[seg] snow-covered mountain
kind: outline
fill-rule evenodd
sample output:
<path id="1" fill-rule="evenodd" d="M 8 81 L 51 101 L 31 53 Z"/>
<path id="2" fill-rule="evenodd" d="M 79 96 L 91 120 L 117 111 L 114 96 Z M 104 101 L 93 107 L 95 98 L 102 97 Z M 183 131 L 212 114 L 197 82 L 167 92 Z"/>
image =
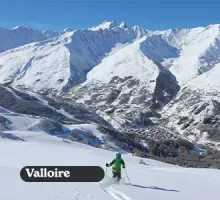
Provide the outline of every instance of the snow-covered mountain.
<path id="1" fill-rule="evenodd" d="M 216 66 L 214 65 L 220 62 L 219 52 L 220 54 L 220 25 L 209 25 L 211 26 L 197 28 L 174 31 L 171 33 L 165 32 L 162 37 L 167 39 L 166 41 L 176 47 L 180 52 L 179 57 L 172 62 L 170 69 L 172 73 L 176 76 L 180 84 L 180 85 L 184 85 L 196 77 L 210 70 Z"/>
<path id="2" fill-rule="evenodd" d="M 178 83 L 173 75 L 163 66 L 149 58 L 145 54 L 149 48 L 146 44 L 146 38 L 144 38 L 137 40 L 131 44 L 125 46 L 116 52 L 113 50 L 107 57 L 103 59 L 101 63 L 92 69 L 87 75 L 87 80 L 82 84 L 72 89 L 68 94 L 78 103 L 84 105 L 84 104 L 100 113 L 107 121 L 111 121 L 114 126 L 118 128 L 131 126 L 132 127 L 138 127 L 150 125 L 154 123 L 145 114 L 158 116 L 152 113 L 152 108 L 158 108 L 167 103 L 175 96 L 179 89 Z"/>
<path id="3" fill-rule="evenodd" d="M 28 86 L 37 90 L 43 89 L 52 89 L 60 90 L 73 87 L 77 84 L 85 81 L 87 73 L 98 64 L 102 62 L 102 59 L 108 56 L 110 52 L 115 52 L 124 47 L 124 45 L 132 43 L 138 39 L 142 38 L 141 49 L 145 56 L 152 60 L 156 61 L 167 67 L 176 77 L 180 85 L 184 85 L 199 75 L 208 71 L 214 67 L 219 61 L 219 48 L 220 44 L 219 39 L 219 25 L 211 25 L 207 27 L 202 27 L 190 29 L 178 29 L 162 31 L 146 31 L 136 26 L 129 29 L 125 23 L 118 25 L 114 22 L 104 22 L 98 26 L 89 29 L 73 31 L 69 29 L 65 31 L 58 37 L 42 42 L 38 42 L 5 52 L 0 56 L 1 75 L 1 83 L 13 82 L 17 85 L 21 85 Z M 29 28 L 19 27 L 11 31 L 18 31 L 23 29 L 31 32 L 33 36 L 30 41 L 20 42 L 20 44 L 9 46 L 8 49 L 35 41 L 45 40 L 45 32 L 43 33 Z M 52 78 L 49 74 L 52 70 L 57 75 Z M 11 43 L 3 38 L 0 42 Z M 51 38 L 51 34 L 46 34 L 46 38 Z M 13 37 L 20 38 L 18 35 Z M 57 35 L 54 32 L 53 37 Z M 43 37 L 37 36 L 33 35 L 40 35 Z M 49 77 L 48 81 L 45 80 Z"/>
<path id="4" fill-rule="evenodd" d="M 53 31 L 43 31 L 35 30 L 28 26 L 18 26 L 12 29 L 5 29 L 0 27 L 0 52 L 3 52 L 29 43 L 41 41 L 55 37 L 59 36 L 60 34 L 59 32 Z"/>
<path id="5" fill-rule="evenodd" d="M 2 84 L 9 83 L 16 85 L 20 85 L 25 87 L 29 87 L 33 90 L 44 90 L 53 89 L 58 91 L 65 90 L 85 81 L 88 70 L 89 71 L 96 65 L 100 63 L 102 58 L 118 43 L 124 44 L 142 36 L 142 32 L 138 31 L 134 28 L 127 29 L 118 27 L 114 27 L 108 29 L 95 31 L 93 30 L 79 30 L 70 32 L 66 32 L 61 36 L 48 40 L 42 42 L 34 43 L 27 45 L 5 52 L 0 55 L 0 72 L 2 76 L 0 81 Z"/>
<path id="6" fill-rule="evenodd" d="M 219 79 L 220 75 L 220 64 L 218 63 L 209 71 L 198 76 L 191 81 L 186 84 L 180 91 L 176 98 L 169 104 L 164 108 L 163 115 L 166 119 L 167 125 L 177 130 L 191 140 L 201 144 L 204 144 L 215 147 L 220 148 L 220 100 L 219 102 L 220 96 L 219 92 L 220 90 L 220 83 Z"/>
<path id="7" fill-rule="evenodd" d="M 27 44 L 1 53 L 0 58 L 0 83 L 9 85 L 13 87 L 46 94 L 55 98 L 69 98 L 73 103 L 93 110 L 118 129 L 126 129 L 131 128 L 147 130 L 149 127 L 160 126 L 160 131 L 169 129 L 169 133 L 175 130 L 175 135 L 183 136 L 195 142 L 205 140 L 217 147 L 219 139 L 217 135 L 213 137 L 213 133 L 208 133 L 209 137 L 204 137 L 204 129 L 198 128 L 204 125 L 204 120 L 211 116 L 214 121 L 218 112 L 219 98 L 218 93 L 220 85 L 219 77 L 220 49 L 220 25 L 214 25 L 189 29 L 172 29 L 161 31 L 153 31 L 145 30 L 137 26 L 128 27 L 124 21 L 118 26 L 115 21 L 105 22 L 88 29 L 74 31 L 69 28 L 58 34 L 42 33 L 47 39 L 39 39 L 34 43 Z M 193 109 L 199 109 L 201 105 L 206 105 L 199 115 L 192 115 Z M 218 124 L 212 125 L 218 130 Z M 186 119 L 179 122 L 179 118 Z M 181 127 L 184 120 L 185 126 Z M 192 137 L 193 133 L 198 136 Z"/>

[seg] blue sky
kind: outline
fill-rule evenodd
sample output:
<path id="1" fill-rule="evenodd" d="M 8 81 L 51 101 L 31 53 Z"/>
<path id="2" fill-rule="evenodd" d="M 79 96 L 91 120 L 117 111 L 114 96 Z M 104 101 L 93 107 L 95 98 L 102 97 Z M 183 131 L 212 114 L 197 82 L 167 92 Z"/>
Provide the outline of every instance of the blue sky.
<path id="1" fill-rule="evenodd" d="M 89 0 L 41 0 L 0 0 L 0 27 L 11 28 L 20 25 L 29 25 L 34 28 L 42 30 L 48 29 L 49 30 L 62 30 L 67 27 L 75 29 L 87 28 L 96 25 L 105 20 L 116 20 L 117 24 L 124 20 L 129 26 L 138 25 L 143 28 L 152 30 L 173 28 L 188 27 L 205 26 L 209 24 L 213 24 L 220 23 L 220 1 L 198 0 L 191 1 L 189 0 L 139 0 Z"/>

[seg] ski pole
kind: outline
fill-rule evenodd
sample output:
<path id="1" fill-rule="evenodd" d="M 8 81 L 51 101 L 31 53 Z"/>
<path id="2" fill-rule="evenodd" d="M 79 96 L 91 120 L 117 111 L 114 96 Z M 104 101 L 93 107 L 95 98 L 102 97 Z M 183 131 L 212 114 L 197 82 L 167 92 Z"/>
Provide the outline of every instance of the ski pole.
<path id="1" fill-rule="evenodd" d="M 131 182 L 125 169 L 124 170 L 125 172 L 128 180 L 131 186 Z"/>
<path id="2" fill-rule="evenodd" d="M 107 166 L 106 168 L 106 177 L 107 175 Z"/>

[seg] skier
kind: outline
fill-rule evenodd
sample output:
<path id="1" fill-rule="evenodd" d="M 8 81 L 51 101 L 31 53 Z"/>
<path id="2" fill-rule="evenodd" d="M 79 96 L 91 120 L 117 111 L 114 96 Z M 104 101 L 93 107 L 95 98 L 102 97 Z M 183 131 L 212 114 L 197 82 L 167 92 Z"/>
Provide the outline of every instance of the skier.
<path id="1" fill-rule="evenodd" d="M 123 159 L 121 157 L 121 153 L 117 152 L 116 155 L 116 157 L 110 164 L 106 163 L 107 168 L 108 167 L 112 166 L 113 179 L 114 178 L 118 177 L 117 178 L 119 182 L 121 178 L 121 165 L 124 169 L 125 168 L 125 164 Z"/>

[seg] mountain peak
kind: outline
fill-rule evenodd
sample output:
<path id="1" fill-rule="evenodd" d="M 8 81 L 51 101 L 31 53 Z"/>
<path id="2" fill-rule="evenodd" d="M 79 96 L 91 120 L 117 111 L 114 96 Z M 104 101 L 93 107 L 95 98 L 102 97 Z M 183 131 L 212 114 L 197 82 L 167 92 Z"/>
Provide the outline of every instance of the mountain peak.
<path id="1" fill-rule="evenodd" d="M 68 32 L 72 32 L 74 30 L 68 27 L 64 29 L 63 32 L 64 33 Z"/>
<path id="2" fill-rule="evenodd" d="M 28 25 L 24 26 L 17 26 L 13 28 L 12 29 L 12 30 L 16 30 L 16 29 L 20 30 L 29 29 L 27 30 L 33 29 Z"/>
<path id="3" fill-rule="evenodd" d="M 220 30 L 220 24 L 210 24 L 210 25 L 206 27 L 208 28 L 212 28 Z"/>
<path id="4" fill-rule="evenodd" d="M 127 24 L 123 21 L 119 26 L 121 28 L 128 28 Z"/>
<path id="5" fill-rule="evenodd" d="M 111 29 L 117 27 L 117 25 L 115 21 L 116 20 L 110 21 L 105 21 L 107 20 L 103 21 L 102 23 L 95 27 L 92 27 L 92 30 L 96 30 L 103 29 L 101 30 L 107 29 Z"/>

